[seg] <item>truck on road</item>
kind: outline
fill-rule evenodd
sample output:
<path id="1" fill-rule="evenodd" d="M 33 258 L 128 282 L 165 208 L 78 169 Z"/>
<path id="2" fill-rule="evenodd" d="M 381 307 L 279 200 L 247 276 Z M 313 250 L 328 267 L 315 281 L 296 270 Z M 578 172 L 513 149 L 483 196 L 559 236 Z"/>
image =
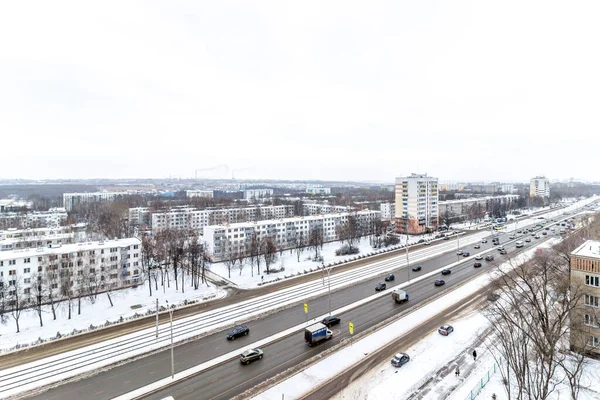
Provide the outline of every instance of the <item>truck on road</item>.
<path id="1" fill-rule="evenodd" d="M 305 336 L 305 341 L 308 345 L 312 347 L 313 345 L 317 344 L 322 341 L 326 340 L 332 337 L 332 331 L 327 328 L 323 323 L 319 322 L 310 326 L 305 329 L 304 338 Z"/>
<path id="2" fill-rule="evenodd" d="M 400 304 L 405 302 L 409 300 L 409 296 L 405 291 L 400 289 L 395 289 L 397 290 L 392 291 L 392 297 L 395 301 L 396 303 Z"/>

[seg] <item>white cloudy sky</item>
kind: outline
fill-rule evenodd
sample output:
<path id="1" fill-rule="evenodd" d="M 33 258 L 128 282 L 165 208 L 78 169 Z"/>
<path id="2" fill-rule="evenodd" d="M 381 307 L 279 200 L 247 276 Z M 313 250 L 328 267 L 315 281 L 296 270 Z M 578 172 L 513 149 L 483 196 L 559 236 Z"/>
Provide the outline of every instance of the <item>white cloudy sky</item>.
<path id="1" fill-rule="evenodd" d="M 224 164 L 240 178 L 367 180 L 392 181 L 394 176 L 419 171 L 447 180 L 524 180 L 541 173 L 552 179 L 578 178 L 598 180 L 600 85 L 600 1 L 391 1 L 387 2 L 311 1 L 80 1 L 5 1 L 0 7 L 0 144 L 2 159 L 0 178 L 105 178 L 194 176 L 194 170 Z M 214 171 L 198 173 L 208 178 L 217 175 Z"/>

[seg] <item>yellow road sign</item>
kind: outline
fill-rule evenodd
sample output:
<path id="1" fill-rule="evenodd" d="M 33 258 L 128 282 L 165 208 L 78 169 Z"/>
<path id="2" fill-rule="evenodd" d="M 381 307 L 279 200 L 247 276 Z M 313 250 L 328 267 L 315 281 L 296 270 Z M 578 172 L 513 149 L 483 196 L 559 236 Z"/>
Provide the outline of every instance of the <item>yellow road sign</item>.
<path id="1" fill-rule="evenodd" d="M 349 322 L 349 330 L 350 334 L 353 334 L 354 332 L 354 326 L 353 322 Z"/>
<path id="2" fill-rule="evenodd" d="M 307 313 L 308 313 L 308 304 L 306 303 L 304 303 L 304 312 Z"/>

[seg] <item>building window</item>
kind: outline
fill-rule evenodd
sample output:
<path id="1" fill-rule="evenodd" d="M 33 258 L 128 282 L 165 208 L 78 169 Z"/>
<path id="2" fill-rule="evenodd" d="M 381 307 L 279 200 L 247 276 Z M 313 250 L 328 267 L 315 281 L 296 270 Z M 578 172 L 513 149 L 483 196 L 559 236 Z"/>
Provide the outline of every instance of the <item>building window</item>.
<path id="1" fill-rule="evenodd" d="M 9 260 L 9 265 L 15 265 L 16 264 L 16 260 Z"/>
<path id="2" fill-rule="evenodd" d="M 23 272 L 26 273 L 30 273 L 30 268 L 24 268 Z"/>
<path id="3" fill-rule="evenodd" d="M 24 294 L 30 294 L 31 290 L 30 288 L 25 288 L 24 290 Z"/>
<path id="4" fill-rule="evenodd" d="M 584 296 L 585 305 L 593 307 L 599 307 L 599 297 L 585 294 L 587 295 Z"/>
<path id="5" fill-rule="evenodd" d="M 588 336 L 586 345 L 596 348 L 599 346 L 599 341 L 598 337 L 594 336 Z"/>
<path id="6" fill-rule="evenodd" d="M 585 314 L 584 317 L 584 324 L 588 326 L 595 327 L 599 327 L 597 318 L 595 315 Z"/>
<path id="7" fill-rule="evenodd" d="M 25 284 L 30 284 L 31 280 L 30 278 L 25 278 L 24 281 Z"/>
<path id="8" fill-rule="evenodd" d="M 588 286 L 600 287 L 600 277 L 591 275 L 585 275 L 585 281 Z"/>

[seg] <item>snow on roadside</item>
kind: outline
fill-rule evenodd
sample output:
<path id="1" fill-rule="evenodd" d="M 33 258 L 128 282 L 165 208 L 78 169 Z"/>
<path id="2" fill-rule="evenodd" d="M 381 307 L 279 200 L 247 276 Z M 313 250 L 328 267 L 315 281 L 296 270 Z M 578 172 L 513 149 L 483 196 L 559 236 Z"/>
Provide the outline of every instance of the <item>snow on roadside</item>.
<path id="1" fill-rule="evenodd" d="M 400 337 L 440 312 L 456 305 L 465 298 L 479 290 L 490 282 L 492 274 L 486 273 L 420 308 L 418 312 L 414 312 L 360 340 L 354 342 L 352 346 L 344 348 L 317 362 L 301 372 L 281 382 L 255 397 L 257 399 L 273 400 L 280 399 L 283 393 L 287 400 L 301 397 L 309 390 L 342 372 L 363 359 L 369 354 L 382 346 Z M 373 386 L 386 385 L 388 394 L 400 399 L 420 382 L 427 370 L 432 373 L 442 362 L 446 362 L 454 353 L 445 354 L 444 359 L 437 363 L 432 363 L 433 356 L 424 355 L 425 351 L 436 349 L 439 354 L 439 347 L 424 347 L 417 351 L 417 357 L 399 370 L 398 374 L 410 374 L 394 380 L 380 378 L 379 384 Z M 550 239 L 545 242 L 520 254 L 513 259 L 513 263 L 522 263 L 534 256 L 537 248 L 551 246 L 557 239 Z M 372 398 L 363 396 L 370 396 L 372 387 L 366 388 L 360 387 L 353 392 L 348 392 L 344 398 L 359 399 Z M 410 370 L 411 362 L 416 370 L 414 374 L 405 371 Z M 504 262 L 500 268 L 510 268 L 510 263 Z M 378 372 L 374 369 L 368 373 L 371 377 Z M 378 369 L 384 368 L 391 369 L 391 364 L 386 367 L 381 365 Z M 419 358 L 425 360 L 423 363 L 418 362 Z M 392 376 L 396 376 L 395 370 Z"/>
<path id="2" fill-rule="evenodd" d="M 114 307 L 111 307 L 106 294 L 99 294 L 93 305 L 87 298 L 82 300 L 81 315 L 77 314 L 77 302 L 73 301 L 70 321 L 68 317 L 68 307 L 63 301 L 57 310 L 57 319 L 53 320 L 52 312 L 49 305 L 43 307 L 43 327 L 40 327 L 38 313 L 32 309 L 23 310 L 19 319 L 20 333 L 16 333 L 16 323 L 9 313 L 7 324 L 0 325 L 0 351 L 7 351 L 14 348 L 38 343 L 39 339 L 46 340 L 56 339 L 58 332 L 62 336 L 72 334 L 74 329 L 78 331 L 88 330 L 91 325 L 98 327 L 104 325 L 107 321 L 116 322 L 139 315 L 144 315 L 148 310 L 156 311 L 156 299 L 159 299 L 159 306 L 164 307 L 171 305 L 182 305 L 186 303 L 204 301 L 212 298 L 225 296 L 226 292 L 218 289 L 213 283 L 200 285 L 198 291 L 186 285 L 184 294 L 181 290 L 175 290 L 175 284 L 171 280 L 171 287 L 164 290 L 159 286 L 158 292 L 153 285 L 153 296 L 149 297 L 149 290 L 147 285 L 110 292 Z"/>
<path id="3" fill-rule="evenodd" d="M 373 249 L 368 238 L 362 238 L 356 245 L 359 249 L 359 253 L 354 255 L 336 256 L 334 252 L 343 245 L 340 241 L 325 243 L 319 253 L 323 258 L 323 262 L 319 261 L 314 261 L 310 258 L 314 256 L 314 249 L 312 252 L 307 248 L 300 254 L 300 263 L 294 250 L 291 254 L 290 250 L 284 251 L 274 264 L 271 268 L 274 269 L 284 268 L 283 272 L 273 272 L 268 275 L 265 272 L 265 265 L 261 261 L 260 275 L 255 265 L 252 272 L 250 264 L 244 265 L 240 275 L 239 264 L 235 265 L 231 271 L 231 278 L 229 275 L 226 266 L 223 262 L 212 264 L 210 268 L 212 272 L 231 281 L 241 288 L 255 288 L 263 276 L 265 282 L 273 280 L 277 278 L 284 278 L 317 268 L 331 263 L 348 261 L 359 255 L 364 255 L 384 250 L 387 248 Z M 409 244 L 416 244 L 420 239 L 431 240 L 436 235 L 422 235 L 409 238 Z M 389 249 L 398 248 L 400 245 L 387 247 Z M 404 236 L 399 244 L 405 244 Z"/>

